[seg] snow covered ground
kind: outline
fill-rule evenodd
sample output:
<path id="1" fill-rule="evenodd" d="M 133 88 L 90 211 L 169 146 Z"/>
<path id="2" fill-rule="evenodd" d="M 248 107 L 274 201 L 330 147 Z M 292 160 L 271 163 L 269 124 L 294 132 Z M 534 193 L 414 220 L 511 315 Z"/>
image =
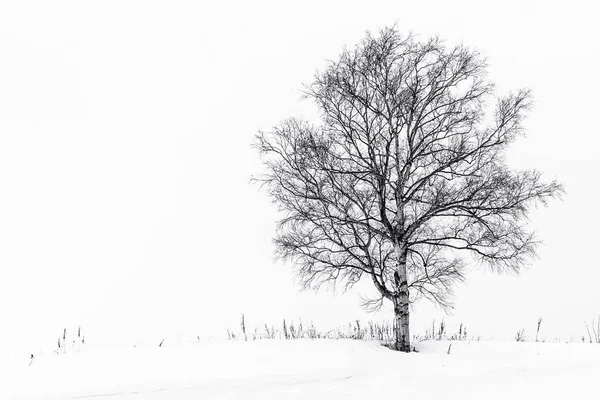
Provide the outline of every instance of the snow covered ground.
<path id="1" fill-rule="evenodd" d="M 579 343 L 455 342 L 447 355 L 449 342 L 425 342 L 417 345 L 418 353 L 400 354 L 371 342 L 344 340 L 249 341 L 230 341 L 193 344 L 175 347 L 134 348 L 106 350 L 85 348 L 79 353 L 39 356 L 29 365 L 27 358 L 0 361 L 0 399 L 155 399 L 159 400 L 220 399 L 360 399 L 387 398 L 419 400 L 426 399 L 526 399 L 571 397 L 576 398 L 597 398 L 600 394 L 600 345 Z"/>

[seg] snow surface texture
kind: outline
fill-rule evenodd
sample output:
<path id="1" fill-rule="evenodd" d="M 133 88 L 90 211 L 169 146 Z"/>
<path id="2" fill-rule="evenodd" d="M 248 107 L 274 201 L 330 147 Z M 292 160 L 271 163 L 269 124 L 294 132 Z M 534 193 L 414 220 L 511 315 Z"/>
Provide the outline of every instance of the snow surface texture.
<path id="1" fill-rule="evenodd" d="M 557 398 L 597 398 L 600 394 L 597 382 L 600 376 L 600 345 L 576 343 L 454 342 L 448 355 L 449 342 L 424 342 L 417 346 L 419 353 L 405 354 L 394 352 L 373 342 L 342 340 L 301 340 L 291 341 L 263 340 L 247 342 L 237 341 L 205 343 L 176 347 L 116 349 L 112 350 L 86 349 L 78 353 L 46 355 L 35 359 L 30 366 L 26 356 L 16 364 L 2 363 L 1 370 L 0 399 L 168 399 L 177 400 L 200 399 L 355 399 L 391 398 L 415 400 Z"/>

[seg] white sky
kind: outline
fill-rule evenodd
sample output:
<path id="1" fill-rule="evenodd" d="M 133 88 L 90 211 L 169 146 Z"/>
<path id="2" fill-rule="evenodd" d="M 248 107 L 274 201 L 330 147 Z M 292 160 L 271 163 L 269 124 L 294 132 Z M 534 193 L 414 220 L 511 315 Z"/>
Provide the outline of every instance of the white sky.
<path id="1" fill-rule="evenodd" d="M 533 335 L 537 317 L 544 317 L 542 332 L 550 338 L 586 335 L 584 323 L 600 313 L 599 271 L 596 254 L 600 193 L 597 183 L 600 138 L 597 125 L 599 49 L 598 9 L 594 1 L 499 1 L 489 6 L 480 1 L 373 1 L 301 2 L 67 1 L 0 1 L 0 342 L 25 351 L 53 344 L 62 329 L 82 325 L 90 341 L 159 339 L 169 335 L 222 335 L 226 327 L 236 328 L 242 312 L 250 323 L 278 324 L 282 318 L 302 318 L 327 328 L 358 318 L 388 318 L 392 311 L 368 316 L 358 306 L 358 295 L 370 293 L 368 285 L 345 295 L 299 293 L 290 268 L 273 262 L 271 241 L 276 213 L 266 196 L 247 181 L 261 167 L 250 144 L 257 129 L 268 129 L 287 116 L 314 116 L 313 106 L 300 100 L 299 89 L 326 60 L 336 58 L 344 45 L 354 45 L 368 30 L 392 24 L 425 37 L 435 34 L 477 48 L 489 58 L 491 76 L 501 92 L 526 86 L 532 88 L 537 104 L 528 122 L 529 136 L 515 144 L 511 157 L 516 168 L 535 167 L 566 183 L 566 198 L 534 213 L 533 226 L 544 243 L 538 261 L 518 277 L 472 271 L 467 284 L 458 290 L 454 315 L 445 318 L 454 326 L 465 321 L 471 334 L 510 339 L 520 327 Z M 443 313 L 423 302 L 412 312 L 413 332 L 420 333 Z"/>

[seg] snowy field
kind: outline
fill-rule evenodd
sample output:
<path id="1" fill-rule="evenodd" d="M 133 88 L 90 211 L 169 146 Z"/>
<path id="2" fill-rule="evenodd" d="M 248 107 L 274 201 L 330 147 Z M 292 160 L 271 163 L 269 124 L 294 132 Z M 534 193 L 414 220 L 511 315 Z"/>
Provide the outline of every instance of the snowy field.
<path id="1" fill-rule="evenodd" d="M 404 354 L 391 351 L 373 342 L 345 340 L 260 340 L 248 342 L 232 341 L 193 344 L 176 347 L 133 348 L 108 350 L 87 348 L 77 353 L 39 356 L 29 367 L 29 360 L 2 360 L 1 369 L 0 399 L 170 399 L 174 400 L 207 399 L 355 399 L 388 398 L 417 400 L 428 399 L 489 399 L 584 398 L 597 398 L 600 394 L 600 345 L 585 343 L 452 342 L 451 352 L 447 354 L 449 342 L 425 342 L 417 345 L 418 353 Z"/>

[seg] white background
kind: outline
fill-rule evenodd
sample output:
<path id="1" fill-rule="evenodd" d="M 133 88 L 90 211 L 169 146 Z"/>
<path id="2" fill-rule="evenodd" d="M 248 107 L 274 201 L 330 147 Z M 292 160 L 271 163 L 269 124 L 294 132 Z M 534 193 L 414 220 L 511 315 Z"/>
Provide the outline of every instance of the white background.
<path id="1" fill-rule="evenodd" d="M 14 1 L 0 1 L 0 342 L 23 352 L 53 345 L 63 328 L 83 327 L 89 342 L 152 340 L 179 335 L 224 335 L 227 327 L 236 329 L 242 312 L 250 325 L 279 324 L 282 318 L 303 318 L 327 329 L 355 319 L 380 319 L 392 316 L 390 310 L 367 316 L 358 306 L 360 295 L 372 294 L 368 284 L 348 293 L 299 293 L 290 266 L 274 262 L 271 241 L 277 213 L 265 194 L 248 182 L 251 174 L 261 171 L 257 155 L 250 147 L 254 134 L 290 116 L 315 117 L 315 108 L 299 98 L 302 84 L 310 81 L 315 71 L 372 30 L 395 23 L 403 31 L 413 31 L 424 39 L 437 33 L 451 43 L 463 42 L 487 55 L 499 94 L 522 87 L 532 88 L 536 103 L 527 124 L 529 135 L 515 144 L 510 155 L 514 168 L 537 168 L 566 184 L 566 197 L 532 213 L 532 226 L 544 242 L 533 265 L 519 276 L 501 276 L 472 267 L 467 284 L 458 288 L 455 312 L 446 318 L 453 328 L 464 321 L 470 334 L 510 339 L 519 328 L 533 336 L 537 317 L 543 317 L 542 335 L 549 338 L 579 338 L 586 333 L 583 321 L 598 317 L 600 306 L 597 227 L 600 220 L 598 179 L 599 29 L 594 1 L 428 1 L 187 2 L 183 1 Z M 444 313 L 422 302 L 412 311 L 413 332 L 421 333 Z"/>

